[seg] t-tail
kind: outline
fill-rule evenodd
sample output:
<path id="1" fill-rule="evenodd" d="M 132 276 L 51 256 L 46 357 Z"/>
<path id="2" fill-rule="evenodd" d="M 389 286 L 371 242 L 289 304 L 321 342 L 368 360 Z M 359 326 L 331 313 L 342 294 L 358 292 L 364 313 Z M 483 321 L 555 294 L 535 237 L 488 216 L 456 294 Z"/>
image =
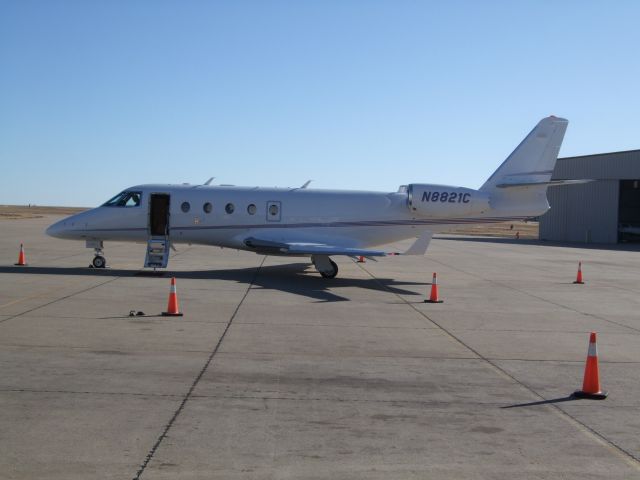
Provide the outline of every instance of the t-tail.
<path id="1" fill-rule="evenodd" d="M 445 219 L 447 223 L 472 223 L 477 219 L 492 220 L 526 218 L 540 216 L 549 209 L 546 193 L 548 186 L 572 183 L 583 183 L 583 180 L 552 181 L 551 178 L 568 123 L 566 119 L 551 116 L 541 120 L 511 154 L 478 190 L 460 187 L 426 184 L 411 184 L 407 186 L 408 206 L 415 215 L 420 216 Z"/>
<path id="2" fill-rule="evenodd" d="M 489 194 L 489 202 L 493 213 L 502 216 L 533 217 L 541 215 L 549 209 L 546 193 L 548 186 L 570 183 L 566 182 L 552 181 L 551 179 L 568 123 L 566 119 L 551 116 L 541 120 L 536 126 L 481 187 L 479 191 Z"/>

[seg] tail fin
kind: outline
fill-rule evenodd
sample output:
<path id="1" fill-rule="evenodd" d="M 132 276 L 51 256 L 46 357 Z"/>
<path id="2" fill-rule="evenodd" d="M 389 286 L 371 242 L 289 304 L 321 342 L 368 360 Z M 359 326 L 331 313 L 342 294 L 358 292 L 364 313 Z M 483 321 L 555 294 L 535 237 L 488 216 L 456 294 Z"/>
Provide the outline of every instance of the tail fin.
<path id="1" fill-rule="evenodd" d="M 568 123 L 566 119 L 551 116 L 541 120 L 536 126 L 482 186 L 479 191 L 491 192 L 495 189 L 508 186 L 541 185 L 547 184 L 551 178 Z"/>
<path id="2" fill-rule="evenodd" d="M 547 187 L 553 184 L 551 178 L 568 123 L 566 119 L 551 116 L 541 120 L 536 126 L 482 186 L 479 190 L 490 194 L 490 204 L 493 210 L 505 215 L 511 215 L 527 217 L 533 217 L 541 215 L 550 208 L 546 196 Z"/>

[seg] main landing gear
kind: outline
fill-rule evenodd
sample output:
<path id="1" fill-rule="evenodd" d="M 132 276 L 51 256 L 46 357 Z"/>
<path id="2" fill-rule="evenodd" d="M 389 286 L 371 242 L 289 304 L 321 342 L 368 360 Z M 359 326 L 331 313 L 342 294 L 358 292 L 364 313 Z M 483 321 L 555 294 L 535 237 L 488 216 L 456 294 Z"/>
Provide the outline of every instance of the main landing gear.
<path id="1" fill-rule="evenodd" d="M 326 255 L 312 255 L 311 260 L 316 269 L 321 275 L 324 278 L 330 279 L 335 278 L 338 272 L 338 267 L 336 263 L 330 259 L 330 257 Z"/>
<path id="2" fill-rule="evenodd" d="M 106 268 L 106 259 L 103 252 L 103 242 L 99 240 L 86 240 L 86 248 L 94 248 L 94 257 L 90 266 L 90 267 L 95 268 Z"/>

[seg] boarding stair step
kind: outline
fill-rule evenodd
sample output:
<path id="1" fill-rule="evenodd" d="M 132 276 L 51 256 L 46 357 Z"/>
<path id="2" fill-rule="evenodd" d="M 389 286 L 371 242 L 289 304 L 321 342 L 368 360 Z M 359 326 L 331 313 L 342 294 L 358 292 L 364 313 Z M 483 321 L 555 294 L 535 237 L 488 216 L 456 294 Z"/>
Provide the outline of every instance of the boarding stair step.
<path id="1" fill-rule="evenodd" d="M 150 268 L 166 268 L 169 258 L 170 243 L 168 238 L 163 236 L 164 237 L 149 237 L 147 244 L 147 249 L 145 261 L 145 267 Z"/>

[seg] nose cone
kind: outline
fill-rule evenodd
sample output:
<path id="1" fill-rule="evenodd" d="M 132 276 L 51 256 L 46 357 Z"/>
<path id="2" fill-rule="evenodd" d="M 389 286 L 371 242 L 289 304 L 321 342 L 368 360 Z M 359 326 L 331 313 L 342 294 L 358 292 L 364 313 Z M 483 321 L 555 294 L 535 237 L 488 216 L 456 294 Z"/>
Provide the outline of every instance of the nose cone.
<path id="1" fill-rule="evenodd" d="M 87 232 L 91 225 L 95 223 L 97 217 L 99 219 L 98 209 L 92 209 L 65 218 L 53 224 L 47 228 L 46 233 L 48 235 L 56 238 L 67 239 L 74 239 L 78 240 L 87 238 Z"/>
<path id="2" fill-rule="evenodd" d="M 46 234 L 52 237 L 59 238 L 66 238 L 64 235 L 64 231 L 66 230 L 65 221 L 64 219 L 53 224 L 46 229 Z"/>

